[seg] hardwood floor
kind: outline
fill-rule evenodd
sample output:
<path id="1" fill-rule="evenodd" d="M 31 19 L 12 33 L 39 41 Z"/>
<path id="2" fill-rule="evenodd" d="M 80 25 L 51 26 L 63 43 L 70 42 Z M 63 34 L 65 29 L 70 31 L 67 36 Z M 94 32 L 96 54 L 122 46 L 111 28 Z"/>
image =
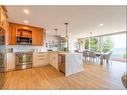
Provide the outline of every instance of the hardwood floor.
<path id="1" fill-rule="evenodd" d="M 95 64 L 84 64 L 84 71 L 67 77 L 65 77 L 63 73 L 57 71 L 50 65 L 45 66 L 37 68 L 35 68 L 24 70 L 8 72 L 7 75 L 7 79 L 5 84 L 3 87 L 3 89 L 125 89 L 123 86 L 121 81 L 121 77 L 124 71 L 123 69 L 119 70 L 115 68 L 116 69 L 113 69 L 113 66 L 106 67 L 108 66 L 102 66 Z"/>

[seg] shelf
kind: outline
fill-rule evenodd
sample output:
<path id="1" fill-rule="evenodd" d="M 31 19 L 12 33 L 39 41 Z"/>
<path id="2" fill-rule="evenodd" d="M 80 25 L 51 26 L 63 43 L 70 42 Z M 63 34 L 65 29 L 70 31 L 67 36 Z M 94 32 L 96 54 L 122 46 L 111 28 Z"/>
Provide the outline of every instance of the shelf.
<path id="1" fill-rule="evenodd" d="M 17 33 L 17 37 L 32 38 L 32 31 L 24 29 L 18 29 Z"/>
<path id="2" fill-rule="evenodd" d="M 23 36 L 17 35 L 17 37 L 26 38 L 31 38 L 33 37 L 27 36 Z"/>

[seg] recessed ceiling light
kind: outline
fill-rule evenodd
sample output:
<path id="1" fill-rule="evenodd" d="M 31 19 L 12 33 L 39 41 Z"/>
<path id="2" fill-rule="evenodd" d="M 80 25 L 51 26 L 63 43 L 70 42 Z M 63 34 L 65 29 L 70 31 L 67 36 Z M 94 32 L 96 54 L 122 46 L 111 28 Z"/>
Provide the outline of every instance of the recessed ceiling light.
<path id="1" fill-rule="evenodd" d="M 101 26 L 103 26 L 103 24 L 98 24 Z"/>
<path id="2" fill-rule="evenodd" d="M 28 23 L 28 21 L 26 20 L 24 20 L 24 23 Z"/>
<path id="3" fill-rule="evenodd" d="M 29 14 L 29 10 L 28 9 L 24 9 L 24 13 Z"/>

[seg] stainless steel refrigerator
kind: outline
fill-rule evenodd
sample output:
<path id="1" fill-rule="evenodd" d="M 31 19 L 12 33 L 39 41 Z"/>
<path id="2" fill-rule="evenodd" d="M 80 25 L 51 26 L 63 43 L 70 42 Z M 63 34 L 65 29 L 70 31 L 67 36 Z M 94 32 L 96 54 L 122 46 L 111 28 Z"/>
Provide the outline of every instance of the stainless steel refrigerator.
<path id="1" fill-rule="evenodd" d="M 5 73 L 6 69 L 6 50 L 5 39 L 5 35 L 2 33 L 5 31 L 0 28 L 0 90 L 2 88 L 6 80 L 6 71 Z"/>

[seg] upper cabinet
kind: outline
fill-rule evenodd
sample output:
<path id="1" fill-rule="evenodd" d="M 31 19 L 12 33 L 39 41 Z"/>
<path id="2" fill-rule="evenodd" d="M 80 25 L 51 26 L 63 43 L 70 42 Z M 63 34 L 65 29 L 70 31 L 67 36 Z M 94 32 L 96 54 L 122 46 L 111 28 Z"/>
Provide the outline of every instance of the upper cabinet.
<path id="1" fill-rule="evenodd" d="M 7 17 L 8 18 L 7 14 L 7 10 L 5 6 L 0 5 L 0 44 L 15 45 L 21 44 L 25 45 L 23 44 L 27 45 L 25 44 L 30 45 L 34 45 L 43 46 L 45 41 L 45 37 L 46 33 L 45 29 L 37 27 L 36 27 L 25 25 L 13 23 L 8 23 Z"/>
<path id="2" fill-rule="evenodd" d="M 7 27 L 8 22 L 7 24 L 7 16 L 8 18 L 7 13 L 7 11 L 5 6 L 0 6 L 0 27 L 6 31 Z"/>
<path id="3" fill-rule="evenodd" d="M 10 37 L 9 35 L 10 40 L 9 44 L 11 45 L 15 45 L 22 41 L 24 41 L 25 43 L 25 41 L 30 44 L 31 42 L 31 45 L 38 45 L 38 46 L 42 45 L 40 46 L 44 45 L 45 37 L 45 29 L 36 27 L 29 26 L 20 24 L 10 23 L 10 34 L 9 32 Z"/>
<path id="4" fill-rule="evenodd" d="M 9 43 L 7 44 L 14 45 L 16 44 L 16 25 L 11 23 L 8 25 L 10 26 L 9 29 L 9 38 L 8 36 L 9 40 Z"/>
<path id="5" fill-rule="evenodd" d="M 32 38 L 33 44 L 34 45 L 44 45 L 46 33 L 45 29 L 34 28 L 34 30 L 32 36 L 33 40 Z"/>
<path id="6" fill-rule="evenodd" d="M 0 44 L 6 44 L 8 41 L 8 35 L 7 37 L 9 30 L 9 24 L 7 20 L 8 15 L 7 17 L 7 11 L 5 6 L 1 6 L 0 4 Z"/>

